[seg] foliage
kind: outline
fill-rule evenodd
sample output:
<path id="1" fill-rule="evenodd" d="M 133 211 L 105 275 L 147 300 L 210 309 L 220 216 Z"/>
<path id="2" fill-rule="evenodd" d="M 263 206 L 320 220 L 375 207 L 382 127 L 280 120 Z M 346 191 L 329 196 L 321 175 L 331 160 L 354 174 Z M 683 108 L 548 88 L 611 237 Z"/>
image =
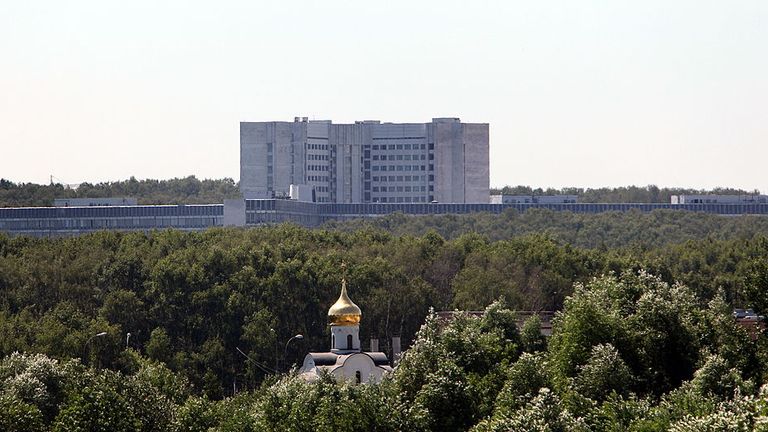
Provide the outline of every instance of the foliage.
<path id="1" fill-rule="evenodd" d="M 400 213 L 374 218 L 327 222 L 324 228 L 351 231 L 366 229 L 384 230 L 395 235 L 424 235 L 432 230 L 448 240 L 472 233 L 476 233 L 495 241 L 540 234 L 558 242 L 578 247 L 603 250 L 632 247 L 635 252 L 643 252 L 649 249 L 677 245 L 688 241 L 749 239 L 755 236 L 768 234 L 768 218 L 749 215 L 726 217 L 719 215 L 673 209 L 659 209 L 648 212 L 633 210 L 621 212 L 611 211 L 593 214 L 551 210 L 542 208 L 533 208 L 522 212 L 510 208 L 499 214 L 483 213 L 436 215 L 404 215 Z M 495 264 L 491 260 L 488 265 Z"/>
<path id="2" fill-rule="evenodd" d="M 717 240 L 708 238 L 671 245 L 608 250 L 576 248 L 543 234 L 494 240 L 474 232 L 448 240 L 432 230 L 420 237 L 367 229 L 355 231 L 312 230 L 285 225 L 251 229 L 214 229 L 203 232 L 101 233 L 61 239 L 0 238 L 0 428 L 30 430 L 254 431 L 259 430 L 480 430 L 718 430 L 730 424 L 750 430 L 765 428 L 768 411 L 768 343 L 762 332 L 738 325 L 731 314 L 734 306 L 764 307 L 763 272 L 768 240 L 761 236 Z M 300 361 L 302 352 L 327 348 L 326 311 L 339 294 L 341 262 L 346 262 L 350 295 L 362 309 L 361 341 L 377 336 L 390 356 L 389 338 L 398 334 L 407 348 L 397 368 L 380 383 L 357 386 L 325 376 L 313 384 L 291 374 L 275 377 L 274 372 Z M 556 310 L 552 337 L 544 339 L 537 314 L 521 323 L 519 311 Z M 429 310 L 472 309 L 441 318 Z M 285 342 L 298 332 L 305 336 L 286 349 Z"/>

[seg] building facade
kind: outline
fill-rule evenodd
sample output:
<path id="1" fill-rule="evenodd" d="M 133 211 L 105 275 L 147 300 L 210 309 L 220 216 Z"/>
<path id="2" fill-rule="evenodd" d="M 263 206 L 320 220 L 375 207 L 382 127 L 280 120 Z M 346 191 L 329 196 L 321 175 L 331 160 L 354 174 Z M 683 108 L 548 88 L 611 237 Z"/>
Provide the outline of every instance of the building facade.
<path id="1" fill-rule="evenodd" d="M 102 230 L 131 231 L 149 231 L 168 228 L 192 231 L 224 226 L 255 226 L 288 222 L 308 227 L 315 227 L 327 222 L 379 217 L 394 213 L 409 215 L 436 215 L 482 213 L 498 214 L 511 210 L 522 212 L 534 209 L 580 213 L 625 212 L 629 211 L 648 212 L 659 210 L 701 212 L 726 216 L 753 215 L 768 216 L 768 203 L 700 204 L 624 203 L 514 203 L 498 204 L 484 203 L 318 203 L 287 199 L 246 200 L 232 199 L 220 204 L 192 205 L 172 205 L 61 207 L 0 208 L 0 233 L 41 237 L 54 237 L 84 234 Z"/>
<path id="2" fill-rule="evenodd" d="M 429 203 L 435 201 L 447 203 L 487 203 L 489 194 L 489 124 L 461 123 L 459 118 L 436 118 L 428 123 L 382 123 L 378 121 L 360 121 L 353 124 L 334 124 L 330 121 L 310 121 L 305 117 L 296 117 L 293 122 L 244 122 L 240 123 L 241 174 L 240 187 L 245 199 L 269 199 L 289 196 L 291 185 L 308 185 L 314 192 L 315 201 L 323 203 Z"/>

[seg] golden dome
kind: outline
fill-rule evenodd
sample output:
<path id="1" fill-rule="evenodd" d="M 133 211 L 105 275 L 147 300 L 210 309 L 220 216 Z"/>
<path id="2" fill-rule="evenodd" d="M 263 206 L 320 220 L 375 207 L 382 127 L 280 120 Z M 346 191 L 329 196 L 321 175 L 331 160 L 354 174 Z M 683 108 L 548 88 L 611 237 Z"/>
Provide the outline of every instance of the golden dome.
<path id="1" fill-rule="evenodd" d="M 328 317 L 330 325 L 358 325 L 361 319 L 361 309 L 356 304 L 352 302 L 347 293 L 346 284 L 346 280 L 342 278 L 342 290 L 339 298 L 330 308 L 328 312 Z"/>

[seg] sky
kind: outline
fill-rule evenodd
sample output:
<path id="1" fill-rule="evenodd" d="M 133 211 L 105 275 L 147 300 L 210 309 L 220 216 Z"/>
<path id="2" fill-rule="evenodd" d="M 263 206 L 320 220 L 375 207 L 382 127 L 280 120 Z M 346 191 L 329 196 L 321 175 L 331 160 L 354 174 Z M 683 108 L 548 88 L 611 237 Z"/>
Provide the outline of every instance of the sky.
<path id="1" fill-rule="evenodd" d="M 297 115 L 343 123 L 366 119 L 396 122 L 428 122 L 434 117 L 460 117 L 464 122 L 490 123 L 491 186 L 526 185 L 537 187 L 650 185 L 699 188 L 728 187 L 768 190 L 768 1 L 653 0 L 407 1 L 321 1 L 69 0 L 9 1 L 0 2 L 0 177 L 17 182 L 48 183 L 51 175 L 60 183 L 116 181 L 131 177 L 160 179 L 195 175 L 199 178 L 239 178 L 239 121 L 291 121 Z"/>

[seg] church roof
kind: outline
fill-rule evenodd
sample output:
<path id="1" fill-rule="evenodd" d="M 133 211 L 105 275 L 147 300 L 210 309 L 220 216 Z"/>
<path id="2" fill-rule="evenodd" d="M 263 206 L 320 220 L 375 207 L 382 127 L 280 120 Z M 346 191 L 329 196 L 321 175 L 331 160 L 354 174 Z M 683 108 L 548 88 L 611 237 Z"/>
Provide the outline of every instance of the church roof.
<path id="1" fill-rule="evenodd" d="M 346 354 L 338 354 L 330 352 L 322 352 L 318 353 L 308 353 L 307 356 L 311 357 L 315 366 L 319 367 L 323 366 L 327 367 L 331 365 L 331 369 L 343 365 L 346 360 L 351 357 L 357 355 L 364 355 L 370 358 L 374 365 L 387 368 L 389 367 L 389 361 L 385 353 L 381 352 L 357 352 Z"/>

